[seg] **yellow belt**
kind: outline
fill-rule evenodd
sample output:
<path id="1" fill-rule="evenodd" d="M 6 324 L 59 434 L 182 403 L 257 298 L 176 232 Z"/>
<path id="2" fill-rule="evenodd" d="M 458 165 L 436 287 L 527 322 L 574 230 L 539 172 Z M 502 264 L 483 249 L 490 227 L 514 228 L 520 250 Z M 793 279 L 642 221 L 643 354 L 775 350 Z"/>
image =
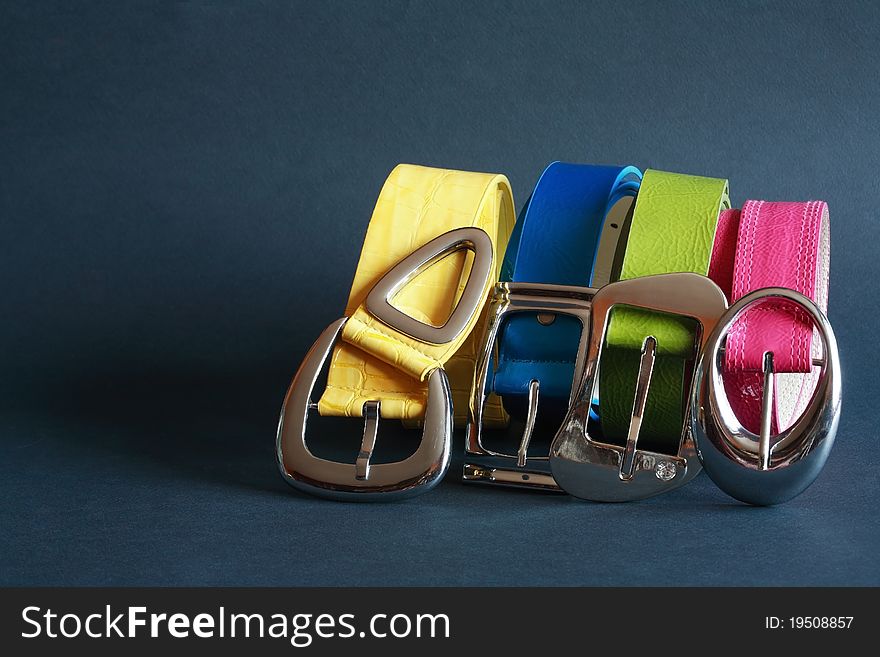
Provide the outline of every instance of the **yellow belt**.
<path id="1" fill-rule="evenodd" d="M 368 229 L 345 315 L 328 326 L 319 336 L 303 360 L 285 397 L 277 434 L 276 457 L 283 478 L 295 488 L 317 495 L 345 500 L 390 499 L 409 496 L 428 490 L 441 480 L 449 465 L 454 410 L 459 421 L 466 420 L 478 346 L 488 314 L 488 297 L 499 276 L 501 260 L 514 224 L 514 204 L 509 183 L 505 176 L 399 165 L 389 176 L 381 192 Z M 316 405 L 320 414 L 364 418 L 363 440 L 355 464 L 326 460 L 313 454 L 307 446 L 307 416 Z M 370 464 L 381 416 L 424 425 L 419 446 L 411 456 L 394 463 Z M 310 397 L 326 358 L 332 353 L 327 385 L 317 405 Z M 492 406 L 496 423 L 506 419 L 497 397 Z"/>
<path id="2" fill-rule="evenodd" d="M 393 169 L 381 191 L 368 228 L 346 309 L 347 321 L 332 356 L 327 385 L 318 406 L 320 415 L 361 417 L 366 401 L 381 401 L 381 417 L 416 421 L 424 416 L 427 396 L 426 378 L 436 367 L 444 367 L 449 378 L 457 422 L 466 419 L 479 339 L 486 320 L 486 306 L 469 321 L 466 329 L 446 344 L 432 344 L 412 337 L 377 319 L 365 306 L 368 294 L 394 265 L 433 239 L 455 228 L 478 227 L 487 233 L 493 245 L 493 272 L 482 293 L 486 300 L 498 277 L 503 254 L 515 221 L 515 211 L 510 184 L 504 175 L 457 171 L 402 164 Z M 428 325 L 439 326 L 450 316 L 467 283 L 473 253 L 459 250 L 438 261 L 402 287 L 390 301 L 404 313 Z M 500 406 L 496 399 L 496 416 Z"/>

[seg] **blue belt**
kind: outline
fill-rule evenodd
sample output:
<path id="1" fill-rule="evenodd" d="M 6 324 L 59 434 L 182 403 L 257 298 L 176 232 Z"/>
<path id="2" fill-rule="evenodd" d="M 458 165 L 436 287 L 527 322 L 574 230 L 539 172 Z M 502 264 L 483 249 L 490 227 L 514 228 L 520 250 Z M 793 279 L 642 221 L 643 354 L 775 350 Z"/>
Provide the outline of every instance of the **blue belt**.
<path id="1" fill-rule="evenodd" d="M 583 286 L 591 285 L 602 230 L 608 211 L 623 197 L 637 195 L 642 175 L 636 167 L 598 166 L 554 162 L 545 169 L 517 222 L 507 249 L 502 267 L 501 279 L 506 281 Z M 561 400 L 567 404 L 572 385 L 576 355 L 582 327 L 576 318 L 558 315 L 549 325 L 542 325 L 533 315 L 514 315 L 509 318 L 499 339 L 499 359 L 493 382 L 493 391 L 502 396 L 506 407 L 516 414 L 515 408 L 526 400 L 531 380 L 539 381 L 542 402 L 548 398 Z"/>

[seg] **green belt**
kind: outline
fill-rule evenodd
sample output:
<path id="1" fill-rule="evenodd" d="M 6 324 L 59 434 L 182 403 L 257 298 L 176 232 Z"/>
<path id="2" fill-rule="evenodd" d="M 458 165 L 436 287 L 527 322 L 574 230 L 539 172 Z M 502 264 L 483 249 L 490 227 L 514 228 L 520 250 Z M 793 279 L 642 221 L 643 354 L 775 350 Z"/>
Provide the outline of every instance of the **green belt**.
<path id="1" fill-rule="evenodd" d="M 644 418 L 639 436 L 639 449 L 676 454 L 682 431 L 689 368 L 695 352 L 695 324 L 693 320 L 626 307 L 619 307 L 612 310 L 599 370 L 600 413 L 604 440 L 612 444 L 624 445 L 632 412 L 641 351 L 646 336 L 656 338 L 656 357 Z M 648 169 L 645 173 L 634 209 L 619 278 L 623 280 L 650 275 L 679 272 L 693 272 L 707 276 L 719 212 L 730 207 L 727 180 L 672 173 Z"/>

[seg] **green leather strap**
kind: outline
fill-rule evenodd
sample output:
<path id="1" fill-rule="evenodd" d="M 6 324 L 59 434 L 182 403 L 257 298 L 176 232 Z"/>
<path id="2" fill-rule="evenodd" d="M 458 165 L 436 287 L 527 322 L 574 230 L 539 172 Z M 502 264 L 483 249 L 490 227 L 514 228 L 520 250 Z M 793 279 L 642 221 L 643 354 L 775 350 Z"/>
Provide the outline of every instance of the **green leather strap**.
<path id="1" fill-rule="evenodd" d="M 645 414 L 639 437 L 639 449 L 676 453 L 683 424 L 688 362 L 694 356 L 695 326 L 693 320 L 618 306 L 612 312 L 600 364 L 600 414 L 605 441 L 624 445 L 632 411 L 641 350 L 645 338 L 651 334 L 657 341 L 657 352 Z M 634 210 L 620 276 L 621 280 L 650 275 L 679 272 L 707 274 L 719 212 L 730 207 L 727 180 L 649 170 L 645 172 Z"/>

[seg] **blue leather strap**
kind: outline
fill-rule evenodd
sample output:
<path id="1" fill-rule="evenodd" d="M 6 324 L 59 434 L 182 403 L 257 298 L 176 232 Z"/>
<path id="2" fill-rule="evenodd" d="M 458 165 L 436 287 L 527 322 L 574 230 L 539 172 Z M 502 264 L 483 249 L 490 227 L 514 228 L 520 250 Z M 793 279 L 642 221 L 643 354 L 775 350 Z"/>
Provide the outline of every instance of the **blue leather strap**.
<path id="1" fill-rule="evenodd" d="M 517 282 L 588 286 L 591 282 L 601 234 L 606 214 L 621 198 L 637 194 L 642 175 L 638 168 L 585 165 L 554 162 L 545 169 L 515 226 L 502 266 L 501 279 Z M 574 317 L 558 316 L 550 325 L 542 325 L 534 315 L 515 315 L 508 320 L 499 339 L 499 359 L 493 382 L 493 391 L 502 396 L 509 411 L 527 396 L 530 380 L 539 380 L 541 404 L 549 397 L 567 403 L 572 384 L 575 359 L 581 331 L 581 324 Z"/>

